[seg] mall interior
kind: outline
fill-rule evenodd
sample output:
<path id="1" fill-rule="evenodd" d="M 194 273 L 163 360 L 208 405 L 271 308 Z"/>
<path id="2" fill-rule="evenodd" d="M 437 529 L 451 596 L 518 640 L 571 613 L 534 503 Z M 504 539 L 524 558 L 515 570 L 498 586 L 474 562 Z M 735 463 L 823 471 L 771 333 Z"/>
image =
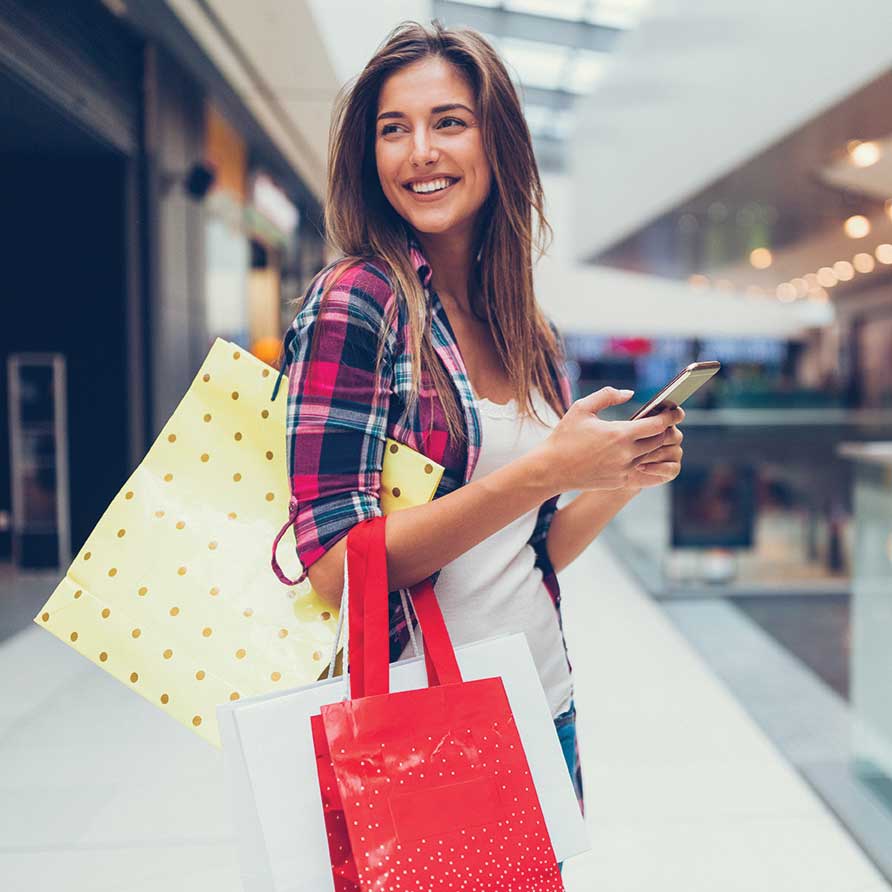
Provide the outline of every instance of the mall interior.
<path id="1" fill-rule="evenodd" d="M 685 403 L 683 466 L 673 482 L 641 491 L 561 576 L 565 635 L 573 665 L 590 849 L 564 863 L 563 882 L 573 892 L 878 892 L 892 888 L 892 181 L 892 9 L 887 0 L 788 0 L 783 4 L 728 0 L 195 0 L 0 0 L 0 179 L 7 222 L 0 245 L 5 278 L 0 346 L 0 706 L 0 885 L 8 892 L 144 892 L 245 890 L 239 825 L 223 777 L 223 755 L 41 622 L 39 613 L 89 544 L 100 519 L 156 443 L 219 338 L 275 368 L 297 297 L 333 254 L 323 224 L 329 119 L 335 98 L 399 21 L 432 21 L 481 31 L 508 63 L 532 135 L 554 239 L 534 268 L 537 300 L 562 333 L 576 398 L 605 386 L 634 389 L 638 408 L 690 362 L 719 360 L 722 371 Z M 267 588 L 280 586 L 263 563 Z"/>

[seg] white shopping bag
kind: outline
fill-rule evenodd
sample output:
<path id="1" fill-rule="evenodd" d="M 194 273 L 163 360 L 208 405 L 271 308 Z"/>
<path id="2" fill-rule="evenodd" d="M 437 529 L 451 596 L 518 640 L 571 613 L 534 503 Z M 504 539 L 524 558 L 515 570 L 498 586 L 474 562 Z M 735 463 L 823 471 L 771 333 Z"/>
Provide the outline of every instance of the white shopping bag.
<path id="1" fill-rule="evenodd" d="M 309 720 L 322 706 L 340 699 L 344 690 L 343 679 L 337 678 L 290 691 L 267 694 L 217 707 L 227 775 L 233 801 L 240 848 L 239 853 L 245 892 L 333 892 L 334 888 Z M 501 676 L 525 751 L 557 861 L 563 861 L 591 847 L 544 692 L 524 634 L 514 634 L 456 647 L 456 654 L 464 681 Z M 427 685 L 423 659 L 417 658 L 391 665 L 391 692 L 411 690 Z"/>

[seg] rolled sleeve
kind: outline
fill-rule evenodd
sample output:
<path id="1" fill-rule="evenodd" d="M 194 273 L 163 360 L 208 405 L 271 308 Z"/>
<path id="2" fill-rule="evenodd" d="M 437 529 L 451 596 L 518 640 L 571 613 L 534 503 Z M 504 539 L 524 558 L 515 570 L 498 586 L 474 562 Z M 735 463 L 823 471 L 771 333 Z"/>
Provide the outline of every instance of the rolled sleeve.
<path id="1" fill-rule="evenodd" d="M 394 293 L 383 273 L 368 264 L 359 264 L 341 273 L 321 306 L 321 283 L 294 320 L 286 424 L 287 448 L 298 559 L 306 570 L 360 521 L 381 515 L 380 490 L 392 376 L 392 338 L 386 324 L 386 308 Z M 380 369 L 375 366 L 381 336 L 385 337 L 385 349 Z"/>

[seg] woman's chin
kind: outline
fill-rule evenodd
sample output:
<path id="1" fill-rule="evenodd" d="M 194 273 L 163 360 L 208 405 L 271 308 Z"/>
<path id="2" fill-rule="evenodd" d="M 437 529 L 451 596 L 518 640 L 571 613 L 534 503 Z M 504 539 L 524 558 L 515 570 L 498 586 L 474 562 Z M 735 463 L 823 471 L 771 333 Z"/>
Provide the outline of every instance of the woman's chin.
<path id="1" fill-rule="evenodd" d="M 431 235 L 442 234 L 461 226 L 464 220 L 456 218 L 455 214 L 429 213 L 420 213 L 416 212 L 407 216 L 411 225 L 417 232 Z"/>

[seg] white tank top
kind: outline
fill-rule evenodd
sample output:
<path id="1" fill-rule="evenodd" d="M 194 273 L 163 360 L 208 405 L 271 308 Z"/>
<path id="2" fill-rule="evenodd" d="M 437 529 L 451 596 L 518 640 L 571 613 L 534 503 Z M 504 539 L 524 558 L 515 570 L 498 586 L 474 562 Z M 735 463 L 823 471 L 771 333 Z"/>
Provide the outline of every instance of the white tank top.
<path id="1" fill-rule="evenodd" d="M 459 645 L 502 634 L 525 632 L 553 717 L 568 710 L 572 699 L 572 680 L 565 654 L 556 610 L 542 579 L 542 571 L 534 566 L 535 552 L 528 542 L 535 528 L 538 507 L 514 521 L 444 567 L 434 588 L 454 645 Z M 482 446 L 471 481 L 502 467 L 530 450 L 544 440 L 559 419 L 539 392 L 534 391 L 534 404 L 547 426 L 530 417 L 519 418 L 516 399 L 504 405 L 475 397 L 482 424 Z M 400 657 L 401 661 L 414 655 L 410 642 Z"/>

